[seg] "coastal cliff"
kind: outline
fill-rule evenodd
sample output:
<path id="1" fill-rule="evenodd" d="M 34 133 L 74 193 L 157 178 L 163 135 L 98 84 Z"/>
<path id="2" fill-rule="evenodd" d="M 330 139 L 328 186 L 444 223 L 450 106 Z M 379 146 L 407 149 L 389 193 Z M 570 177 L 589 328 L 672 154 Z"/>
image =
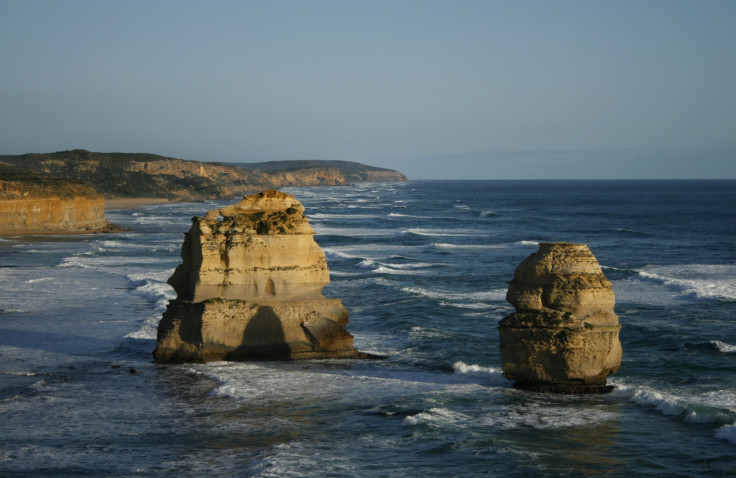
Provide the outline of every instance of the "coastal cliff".
<path id="1" fill-rule="evenodd" d="M 147 154 L 119 153 L 99 153 L 82 150 L 72 150 L 45 154 L 28 154 L 17 156 L 0 156 L 0 164 L 5 164 L 41 175 L 77 180 L 93 186 L 106 198 L 163 198 L 179 201 L 232 198 L 262 190 L 294 186 L 342 186 L 356 182 L 385 181 L 407 181 L 406 177 L 396 171 L 345 161 L 328 161 L 314 160 L 235 164 L 193 161 Z"/>
<path id="2" fill-rule="evenodd" d="M 105 218 L 105 199 L 91 187 L 69 181 L 50 179 L 18 171 L 3 166 L 0 170 L 2 174 L 0 181 L 0 235 L 17 235 L 74 232 L 102 232 L 111 230 L 115 227 L 110 225 Z"/>
<path id="3" fill-rule="evenodd" d="M 221 360 L 326 358 L 343 357 L 357 358 L 365 356 L 353 348 L 353 337 L 345 329 L 348 319 L 348 312 L 339 299 L 323 297 L 322 290 L 329 281 L 329 273 L 324 253 L 313 239 L 313 231 L 304 214 L 304 208 L 293 196 L 277 191 L 268 191 L 246 197 L 237 204 L 209 211 L 204 217 L 195 217 L 182 246 L 182 261 L 168 281 L 177 293 L 176 299 L 170 302 L 160 322 L 154 358 L 158 363 Z"/>

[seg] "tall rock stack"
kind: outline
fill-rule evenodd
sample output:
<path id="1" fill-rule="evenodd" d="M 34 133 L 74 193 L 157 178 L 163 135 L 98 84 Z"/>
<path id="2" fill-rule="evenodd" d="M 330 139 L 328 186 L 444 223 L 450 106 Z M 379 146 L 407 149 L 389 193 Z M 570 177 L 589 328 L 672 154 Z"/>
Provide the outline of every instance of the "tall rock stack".
<path id="1" fill-rule="evenodd" d="M 606 377 L 619 369 L 622 357 L 619 335 L 620 326 L 614 310 L 615 299 L 611 284 L 604 275 L 596 259 L 586 245 L 565 243 L 542 243 L 536 252 L 523 261 L 515 270 L 506 298 L 517 310 L 499 323 L 500 346 L 504 377 L 516 381 L 517 388 L 558 393 L 600 393 L 610 391 L 611 387 L 606 385 Z"/>
<path id="2" fill-rule="evenodd" d="M 222 360 L 327 358 L 335 357 L 366 357 L 352 347 L 353 337 L 345 329 L 348 319 L 348 312 L 339 299 L 323 297 L 322 289 L 330 280 L 324 253 L 313 239 L 314 232 L 304 214 L 304 208 L 293 196 L 277 191 L 267 191 L 246 197 L 237 204 L 210 211 L 203 217 L 194 217 L 190 232 L 186 234 L 182 250 L 182 262 L 168 281 L 177 293 L 177 298 L 170 302 L 160 322 L 154 358 L 158 363 Z"/>

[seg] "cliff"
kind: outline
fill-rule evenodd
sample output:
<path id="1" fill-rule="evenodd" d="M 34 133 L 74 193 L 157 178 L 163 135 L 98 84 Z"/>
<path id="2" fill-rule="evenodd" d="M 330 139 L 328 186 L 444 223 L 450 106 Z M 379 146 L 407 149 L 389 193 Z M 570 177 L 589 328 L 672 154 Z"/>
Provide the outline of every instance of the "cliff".
<path id="1" fill-rule="evenodd" d="M 0 235 L 16 235 L 73 232 L 103 232 L 115 228 L 106 221 L 105 213 L 104 198 L 92 188 L 75 182 L 49 178 L 20 171 L 16 169 L 0 166 Z"/>
<path id="2" fill-rule="evenodd" d="M 406 181 L 405 177 L 398 172 L 345 161 L 320 161 L 316 160 L 300 161 L 232 164 L 200 162 L 147 154 L 115 153 L 97 153 L 84 150 L 73 150 L 44 154 L 28 154 L 17 156 L 0 156 L 0 164 L 6 164 L 45 176 L 73 179 L 95 187 L 100 193 L 109 198 L 147 197 L 186 201 L 193 200 L 230 198 L 260 190 L 293 186 L 332 186 L 365 181 Z"/>
<path id="3" fill-rule="evenodd" d="M 182 261 L 168 281 L 177 293 L 176 299 L 170 302 L 160 322 L 154 358 L 158 363 L 221 360 L 332 358 L 337 357 L 366 357 L 352 347 L 353 338 L 345 329 L 348 319 L 348 312 L 339 299 L 323 297 L 322 289 L 330 280 L 324 253 L 313 239 L 313 231 L 304 214 L 304 208 L 293 196 L 276 191 L 267 191 L 246 197 L 237 204 L 209 211 L 204 217 L 195 217 L 182 245 Z"/>
<path id="4" fill-rule="evenodd" d="M 610 389 L 606 384 L 606 376 L 618 370 L 622 359 L 622 351 L 619 339 L 620 324 L 614 310 L 615 299 L 611 284 L 605 277 L 596 259 L 585 244 L 548 243 L 540 245 L 538 251 L 527 258 L 516 269 L 507 293 L 507 300 L 517 310 L 499 323 L 500 346 L 504 376 L 515 381 L 517 387 L 534 390 L 567 393 L 605 392 Z"/>

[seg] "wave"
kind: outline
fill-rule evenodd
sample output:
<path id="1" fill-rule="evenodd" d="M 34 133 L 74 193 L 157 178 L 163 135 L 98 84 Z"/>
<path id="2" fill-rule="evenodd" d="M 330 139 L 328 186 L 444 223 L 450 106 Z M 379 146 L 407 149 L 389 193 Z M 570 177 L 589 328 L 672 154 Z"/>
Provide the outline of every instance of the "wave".
<path id="1" fill-rule="evenodd" d="M 409 235 L 409 234 L 421 236 L 438 237 L 461 237 L 484 236 L 488 236 L 488 232 L 472 229 L 453 229 L 439 228 L 435 229 L 425 228 L 412 228 L 401 231 L 401 235 Z"/>
<path id="2" fill-rule="evenodd" d="M 536 403 L 525 405 L 503 405 L 492 413 L 481 415 L 467 415 L 447 408 L 437 407 L 422 411 L 414 415 L 405 416 L 403 423 L 407 426 L 426 426 L 430 428 L 459 428 L 466 429 L 491 427 L 504 430 L 523 429 L 560 429 L 576 427 L 587 427 L 616 419 L 615 413 L 594 408 L 586 409 L 579 409 L 572 415 L 568 407 L 542 403 Z"/>
<path id="3" fill-rule="evenodd" d="M 316 235 L 329 236 L 337 236 L 363 238 L 364 237 L 394 237 L 399 234 L 399 231 L 392 229 L 375 229 L 356 227 L 352 228 L 348 227 L 344 227 L 340 228 L 336 227 L 328 227 L 317 224 L 312 225 Z"/>
<path id="4" fill-rule="evenodd" d="M 721 439 L 726 440 L 732 444 L 736 445 L 736 423 L 729 425 L 724 425 L 717 429 L 714 433 L 714 437 Z"/>
<path id="5" fill-rule="evenodd" d="M 77 255 L 64 258 L 58 267 L 71 267 L 97 269 L 103 269 L 109 267 L 127 267 L 138 264 L 164 264 L 172 262 L 173 258 L 147 257 L 138 256 L 134 257 L 112 256 L 99 256 L 87 254 Z"/>
<path id="6" fill-rule="evenodd" d="M 639 386 L 617 385 L 610 397 L 615 398 L 620 398 L 628 400 L 638 405 L 652 407 L 664 415 L 675 417 L 686 423 L 695 424 L 708 424 L 719 427 L 713 431 L 716 437 L 726 439 L 735 444 L 736 418 L 736 393 L 730 390 L 719 390 L 696 396 L 659 391 L 647 386 Z"/>
<path id="7" fill-rule="evenodd" d="M 485 377 L 490 376 L 502 379 L 510 384 L 511 382 L 503 378 L 501 369 L 473 364 L 467 364 L 462 361 L 458 361 L 453 364 L 453 372 L 457 374 Z"/>
<path id="8" fill-rule="evenodd" d="M 371 219 L 380 219 L 383 217 L 378 215 L 356 214 L 346 214 L 324 213 L 316 213 L 312 214 L 308 214 L 307 217 L 310 221 L 313 220 L 321 220 L 344 219 L 358 219 L 362 220 Z"/>
<path id="9" fill-rule="evenodd" d="M 25 281 L 25 282 L 29 284 L 35 283 L 39 283 L 52 281 L 56 280 L 50 277 L 42 277 L 40 278 L 29 279 Z"/>
<path id="10" fill-rule="evenodd" d="M 494 289 L 485 291 L 467 292 L 454 292 L 438 290 L 431 290 L 419 287 L 404 287 L 400 289 L 404 292 L 429 298 L 442 301 L 448 301 L 465 302 L 469 301 L 473 304 L 480 302 L 492 302 L 505 301 L 506 293 L 506 289 Z M 462 307 L 462 303 L 456 303 L 452 305 L 456 305 Z M 487 307 L 487 304 L 482 304 L 483 307 Z"/>
<path id="11" fill-rule="evenodd" d="M 435 243 L 431 246 L 438 249 L 467 249 L 471 250 L 475 249 L 479 250 L 486 249 L 510 249 L 515 248 L 538 247 L 539 243 L 535 241 L 523 240 L 511 243 L 491 244 L 461 244 L 439 243 Z"/>
<path id="12" fill-rule="evenodd" d="M 132 293 L 144 299 L 152 305 L 153 315 L 144 320 L 139 329 L 126 335 L 125 338 L 146 339 L 156 339 L 157 335 L 157 330 L 161 315 L 166 310 L 169 301 L 174 299 L 176 295 L 172 287 L 168 284 L 159 280 L 163 275 L 170 276 L 173 270 L 155 274 L 153 278 L 150 274 L 132 274 L 127 276 L 132 287 Z"/>
<path id="13" fill-rule="evenodd" d="M 483 211 L 480 213 L 480 217 L 496 217 L 501 215 L 491 210 L 485 210 L 487 211 Z"/>
<path id="14" fill-rule="evenodd" d="M 653 236 L 653 234 L 626 228 L 614 228 L 609 230 L 619 234 L 640 237 L 649 237 Z"/>
<path id="15" fill-rule="evenodd" d="M 692 264 L 690 265 L 653 266 L 637 271 L 637 277 L 641 280 L 660 284 L 686 298 L 695 299 L 713 299 L 731 301 L 736 300 L 736 265 L 714 265 Z"/>
<path id="16" fill-rule="evenodd" d="M 406 416 L 403 423 L 408 426 L 415 426 L 421 424 L 437 427 L 445 428 L 449 426 L 463 426 L 472 419 L 467 415 L 444 408 L 438 407 L 423 411 L 415 415 Z"/>
<path id="17" fill-rule="evenodd" d="M 720 352 L 725 353 L 736 353 L 736 345 L 734 345 L 728 344 L 718 340 L 713 340 L 709 342 Z"/>

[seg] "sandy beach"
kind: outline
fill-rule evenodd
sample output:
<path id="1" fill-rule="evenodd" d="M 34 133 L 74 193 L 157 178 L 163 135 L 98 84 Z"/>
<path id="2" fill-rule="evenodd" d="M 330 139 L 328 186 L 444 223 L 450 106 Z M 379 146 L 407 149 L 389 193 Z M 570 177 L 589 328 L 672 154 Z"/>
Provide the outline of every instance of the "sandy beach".
<path id="1" fill-rule="evenodd" d="M 141 206 L 161 204 L 169 203 L 170 201 L 165 198 L 115 198 L 113 199 L 105 199 L 105 210 L 112 210 L 133 208 Z"/>

